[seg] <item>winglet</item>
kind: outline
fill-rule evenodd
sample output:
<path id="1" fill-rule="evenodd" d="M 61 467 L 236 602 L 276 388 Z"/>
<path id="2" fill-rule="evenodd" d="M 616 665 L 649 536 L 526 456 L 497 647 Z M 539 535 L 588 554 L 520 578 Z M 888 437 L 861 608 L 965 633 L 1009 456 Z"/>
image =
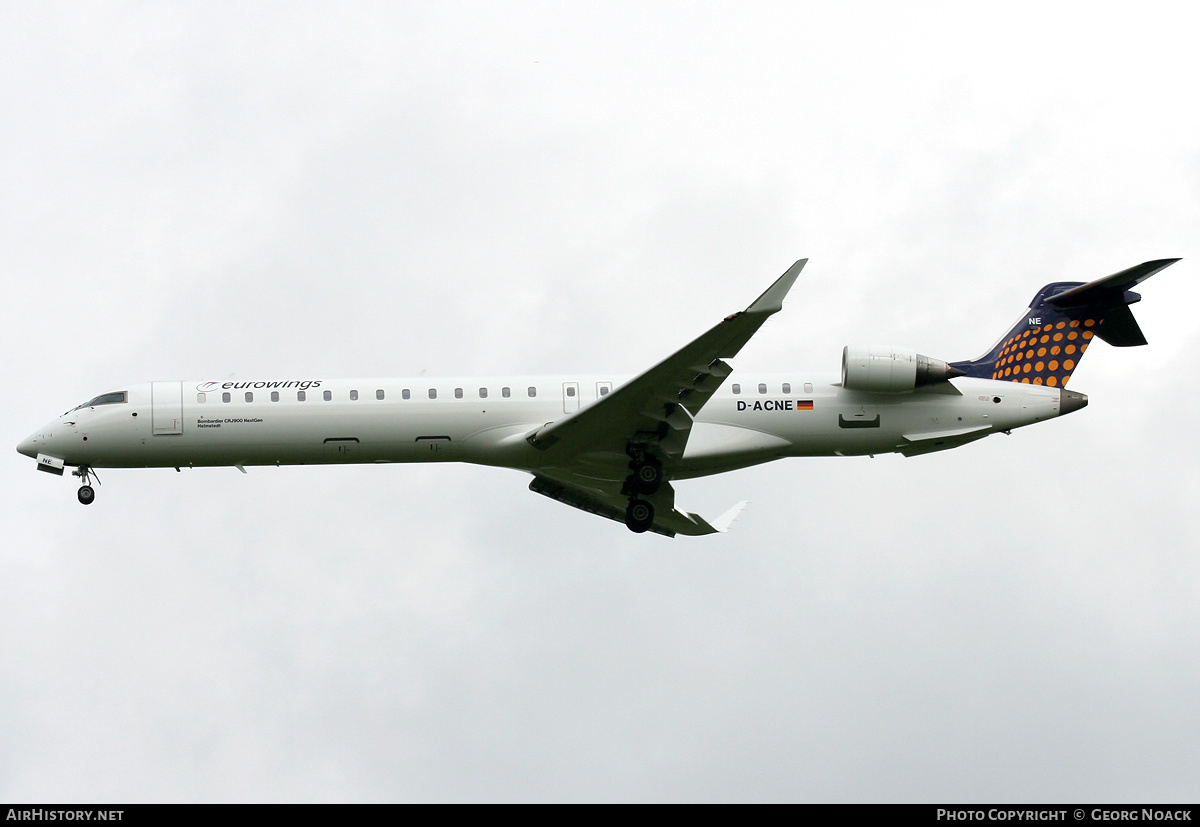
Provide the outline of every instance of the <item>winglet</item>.
<path id="1" fill-rule="evenodd" d="M 716 531 L 722 533 L 726 532 L 748 504 L 748 501 L 740 501 L 733 506 L 717 518 L 711 521 L 710 524 Z"/>
<path id="2" fill-rule="evenodd" d="M 754 302 L 746 309 L 745 313 L 755 313 L 772 314 L 782 309 L 782 301 L 793 285 L 808 259 L 801 259 L 796 262 Z"/>
<path id="3" fill-rule="evenodd" d="M 670 531 L 672 536 L 679 534 L 687 536 L 701 536 L 726 532 L 748 503 L 742 500 L 713 521 L 708 521 L 696 513 L 673 511 L 668 514 L 661 514 L 656 520 L 654 530 Z"/>

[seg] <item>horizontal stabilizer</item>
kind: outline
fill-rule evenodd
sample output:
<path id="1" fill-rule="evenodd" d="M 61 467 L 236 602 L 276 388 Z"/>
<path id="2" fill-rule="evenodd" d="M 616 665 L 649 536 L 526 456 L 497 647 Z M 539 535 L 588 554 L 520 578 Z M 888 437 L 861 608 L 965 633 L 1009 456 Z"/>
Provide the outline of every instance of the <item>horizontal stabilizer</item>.
<path id="1" fill-rule="evenodd" d="M 1046 298 L 1046 302 L 1062 309 L 1124 304 L 1124 292 L 1130 289 L 1163 269 L 1180 260 L 1178 257 L 1145 262 L 1104 278 L 1087 283 Z"/>
<path id="2" fill-rule="evenodd" d="M 1118 347 L 1140 346 L 1148 343 L 1128 306 L 1141 300 L 1139 294 L 1131 292 L 1131 288 L 1180 259 L 1174 258 L 1148 261 L 1104 278 L 1071 288 L 1045 298 L 1046 304 L 1074 318 L 1088 314 L 1103 317 L 1103 323 L 1094 330 L 1095 335 L 1111 345 Z"/>

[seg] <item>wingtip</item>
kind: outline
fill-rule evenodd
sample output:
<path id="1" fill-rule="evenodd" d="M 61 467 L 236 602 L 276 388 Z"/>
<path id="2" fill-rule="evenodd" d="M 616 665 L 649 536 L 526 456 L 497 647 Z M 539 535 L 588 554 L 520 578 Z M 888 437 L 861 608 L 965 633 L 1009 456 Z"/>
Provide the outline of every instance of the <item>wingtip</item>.
<path id="1" fill-rule="evenodd" d="M 749 306 L 745 312 L 750 313 L 765 313 L 769 314 L 777 312 L 781 309 L 783 300 L 795 282 L 808 260 L 804 258 L 797 261 L 790 267 L 757 299 Z"/>
<path id="2" fill-rule="evenodd" d="M 732 523 L 737 519 L 748 504 L 748 501 L 740 501 L 714 520 L 709 523 L 717 532 L 722 533 L 727 532 Z"/>

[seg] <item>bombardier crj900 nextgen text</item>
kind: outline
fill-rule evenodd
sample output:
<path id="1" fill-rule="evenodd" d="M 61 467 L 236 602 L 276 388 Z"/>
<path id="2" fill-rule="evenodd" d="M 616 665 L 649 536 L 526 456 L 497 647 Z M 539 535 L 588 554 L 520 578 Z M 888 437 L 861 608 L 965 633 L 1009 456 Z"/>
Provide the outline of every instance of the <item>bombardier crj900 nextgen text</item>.
<path id="1" fill-rule="evenodd" d="M 1179 259 L 1152 260 L 1091 283 L 1051 283 L 1041 289 L 1016 324 L 979 359 L 948 363 L 889 345 L 844 347 L 840 374 L 820 375 L 799 371 L 736 374 L 728 363 L 781 304 L 807 260 L 798 261 L 746 309 L 728 317 L 672 355 L 632 379 L 576 375 L 552 377 L 341 379 L 314 378 L 249 381 L 158 381 L 135 384 L 101 394 L 39 429 L 17 447 L 42 470 L 61 475 L 69 465 L 83 482 L 77 496 L 84 505 L 95 499 L 90 480 L 96 468 L 227 466 L 458 461 L 520 469 L 534 476 L 529 489 L 583 510 L 624 523 L 635 532 L 700 535 L 726 530 L 744 502 L 712 521 L 676 508 L 673 481 L 719 473 L 786 457 L 898 453 L 909 456 L 943 450 L 1074 411 L 1087 404 L 1087 397 L 1064 386 L 1096 337 L 1118 347 L 1147 343 L 1128 306 L 1141 299 L 1131 288 Z"/>

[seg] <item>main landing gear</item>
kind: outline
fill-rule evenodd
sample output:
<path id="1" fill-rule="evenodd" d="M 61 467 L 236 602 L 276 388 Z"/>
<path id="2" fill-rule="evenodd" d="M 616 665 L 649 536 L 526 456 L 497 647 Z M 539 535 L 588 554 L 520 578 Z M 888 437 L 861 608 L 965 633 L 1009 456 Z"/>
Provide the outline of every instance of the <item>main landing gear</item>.
<path id="1" fill-rule="evenodd" d="M 662 480 L 663 473 L 661 464 L 652 458 L 638 462 L 630 462 L 632 473 L 629 479 L 634 487 L 640 494 L 651 495 L 657 491 Z"/>
<path id="2" fill-rule="evenodd" d="M 626 449 L 631 459 L 629 466 L 631 473 L 626 479 L 622 492 L 630 497 L 629 504 L 626 510 L 625 522 L 628 528 L 635 533 L 642 533 L 648 530 L 654 523 L 654 506 L 639 496 L 652 496 L 659 488 L 663 479 L 663 469 L 658 459 L 647 453 L 643 446 L 630 444 Z"/>
<path id="3" fill-rule="evenodd" d="M 95 476 L 98 485 L 100 482 L 99 478 L 91 468 L 85 465 L 80 465 L 76 470 L 72 472 L 72 475 L 80 478 L 83 483 L 79 489 L 77 495 L 79 502 L 84 505 L 90 505 L 95 499 L 95 492 L 90 483 L 92 476 Z"/>
<path id="4" fill-rule="evenodd" d="M 625 521 L 628 528 L 635 533 L 642 533 L 646 531 L 654 524 L 654 509 L 652 503 L 636 498 L 631 498 L 626 510 Z"/>
<path id="5" fill-rule="evenodd" d="M 646 452 L 645 448 L 638 445 L 630 444 L 627 448 L 627 452 L 630 457 L 629 468 L 631 472 L 626 479 L 623 491 L 626 495 L 634 496 L 639 494 L 647 496 L 653 495 L 658 489 L 663 479 L 663 471 L 661 463 L 657 458 Z"/>

